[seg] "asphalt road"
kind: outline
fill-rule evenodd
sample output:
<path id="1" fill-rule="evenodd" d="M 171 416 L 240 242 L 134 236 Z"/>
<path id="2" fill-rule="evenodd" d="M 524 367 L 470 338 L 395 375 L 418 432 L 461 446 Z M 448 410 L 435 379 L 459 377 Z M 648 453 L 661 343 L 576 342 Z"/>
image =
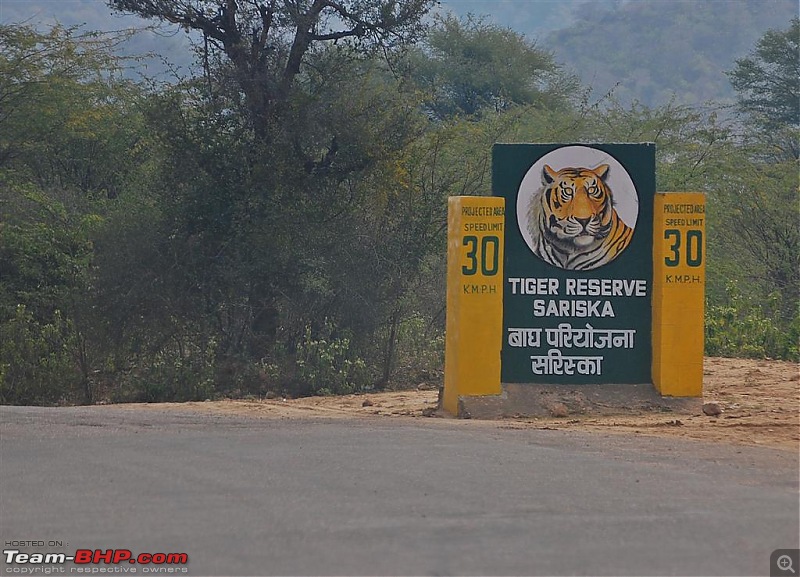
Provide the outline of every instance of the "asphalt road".
<path id="1" fill-rule="evenodd" d="M 506 428 L 446 420 L 275 420 L 101 407 L 77 408 L 0 408 L 0 536 L 6 549 L 69 554 L 78 549 L 128 549 L 135 553 L 188 553 L 188 575 L 767 575 L 771 551 L 799 545 L 798 456 L 792 452 L 652 438 Z M 122 575 L 155 567 L 124 564 L 91 566 Z M 18 575 L 35 565 L 6 564 L 3 558 L 2 575 Z M 20 541 L 44 541 L 46 546 L 19 546 Z M 75 574 L 76 566 L 55 567 Z"/>

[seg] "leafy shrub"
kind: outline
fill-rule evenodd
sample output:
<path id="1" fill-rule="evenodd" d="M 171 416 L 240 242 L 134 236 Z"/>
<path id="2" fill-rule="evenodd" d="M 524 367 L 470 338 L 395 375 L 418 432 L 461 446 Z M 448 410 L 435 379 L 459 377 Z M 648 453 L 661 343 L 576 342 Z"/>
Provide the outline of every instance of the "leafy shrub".
<path id="1" fill-rule="evenodd" d="M 799 342 L 800 338 L 800 311 L 795 310 L 792 319 L 787 319 L 781 315 L 782 297 L 776 292 L 769 295 L 764 302 L 758 302 L 751 298 L 743 296 L 735 285 L 729 285 L 722 303 L 707 304 L 705 319 L 705 347 L 707 355 L 718 356 L 800 360 Z"/>
<path id="2" fill-rule="evenodd" d="M 311 395 L 348 394 L 361 392 L 368 386 L 369 378 L 366 362 L 352 350 L 350 338 L 335 336 L 335 329 L 333 323 L 327 319 L 318 334 L 314 335 L 310 324 L 306 325 L 304 334 L 296 349 L 296 363 L 301 384 Z"/>
<path id="3" fill-rule="evenodd" d="M 60 311 L 56 310 L 50 322 L 42 324 L 36 321 L 24 305 L 19 305 L 14 312 L 14 316 L 0 325 L 0 403 L 18 405 L 49 405 L 61 402 L 73 402 L 81 381 L 81 376 L 74 361 L 75 341 L 76 336 L 71 323 L 64 319 Z"/>
<path id="4" fill-rule="evenodd" d="M 394 379 L 397 383 L 409 385 L 427 381 L 439 381 L 443 378 L 445 334 L 440 330 L 431 329 L 429 321 L 420 314 L 416 313 L 400 321 L 397 333 L 396 361 L 394 375 Z"/>
<path id="5" fill-rule="evenodd" d="M 139 367 L 123 377 L 119 377 L 119 385 L 113 398 L 114 402 L 172 402 L 204 400 L 214 396 L 215 380 L 214 347 L 213 343 L 203 346 L 181 342 L 179 347 L 175 344 L 165 347 L 148 359 L 141 359 Z"/>

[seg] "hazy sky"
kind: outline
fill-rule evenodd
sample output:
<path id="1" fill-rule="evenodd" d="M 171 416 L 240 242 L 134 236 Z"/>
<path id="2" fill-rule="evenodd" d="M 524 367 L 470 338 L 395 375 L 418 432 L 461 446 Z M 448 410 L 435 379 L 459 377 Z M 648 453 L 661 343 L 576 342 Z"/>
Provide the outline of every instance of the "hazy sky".
<path id="1" fill-rule="evenodd" d="M 135 16 L 113 13 L 104 0 L 0 0 L 0 23 L 11 23 L 28 22 L 34 25 L 46 27 L 58 22 L 67 26 L 85 25 L 86 29 L 107 31 L 141 27 L 156 24 Z M 443 0 L 440 9 L 462 15 L 469 13 L 485 15 L 499 24 L 529 33 L 547 28 L 549 21 L 554 21 L 567 10 L 576 0 Z M 125 53 L 138 55 L 150 52 L 156 53 L 160 57 L 144 60 L 144 75 L 157 77 L 166 74 L 162 58 L 167 60 L 180 69 L 189 67 L 193 61 L 189 38 L 185 32 L 172 25 L 162 25 L 158 31 L 145 31 L 138 34 L 128 43 Z M 513 21 L 505 22 L 504 17 L 510 20 L 513 13 Z M 522 4 L 526 9 L 518 10 Z"/>
<path id="2" fill-rule="evenodd" d="M 459 14 L 471 13 L 496 17 L 498 23 L 522 31 L 531 31 L 542 30 L 552 27 L 563 27 L 563 19 L 580 0 L 442 0 L 441 5 L 444 10 L 451 10 Z M 123 27 L 136 24 L 139 19 L 132 17 L 111 16 L 111 12 L 103 0 L 0 0 L 0 22 L 18 22 L 32 17 L 36 21 L 52 22 L 56 19 L 66 24 L 85 23 L 99 29 L 108 25 Z"/>
<path id="3" fill-rule="evenodd" d="M 113 13 L 103 0 L 0 0 L 0 22 L 5 24 L 27 22 L 38 27 L 48 27 L 58 22 L 66 26 L 84 25 L 87 30 L 111 31 L 132 28 L 141 28 L 156 23 L 133 16 Z M 127 44 L 124 53 L 137 55 L 153 52 L 159 57 L 145 59 L 140 65 L 145 67 L 143 73 L 147 76 L 160 76 L 167 73 L 162 57 L 181 67 L 187 67 L 194 61 L 187 34 L 173 26 L 162 26 L 159 30 L 143 31 L 135 35 Z"/>

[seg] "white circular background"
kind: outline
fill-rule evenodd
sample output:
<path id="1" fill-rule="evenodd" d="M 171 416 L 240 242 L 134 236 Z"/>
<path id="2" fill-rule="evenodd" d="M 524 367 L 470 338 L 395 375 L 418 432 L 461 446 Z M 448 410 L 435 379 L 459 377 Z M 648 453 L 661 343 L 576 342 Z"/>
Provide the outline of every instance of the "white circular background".
<path id="1" fill-rule="evenodd" d="M 602 164 L 608 164 L 610 168 L 606 181 L 613 194 L 614 205 L 620 218 L 631 228 L 635 228 L 639 210 L 638 195 L 632 180 L 625 168 L 611 155 L 603 151 L 585 146 L 564 146 L 542 156 L 526 173 L 520 185 L 516 203 L 518 227 L 529 248 L 533 249 L 533 243 L 527 222 L 529 205 L 532 195 L 543 187 L 542 176 L 543 168 L 546 164 L 556 171 L 566 167 L 581 167 L 593 169 Z"/>

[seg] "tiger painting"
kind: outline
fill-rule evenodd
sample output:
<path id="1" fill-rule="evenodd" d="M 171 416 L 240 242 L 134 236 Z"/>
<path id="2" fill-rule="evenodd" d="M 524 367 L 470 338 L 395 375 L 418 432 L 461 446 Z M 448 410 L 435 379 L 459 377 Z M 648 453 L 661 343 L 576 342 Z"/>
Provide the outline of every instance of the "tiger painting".
<path id="1" fill-rule="evenodd" d="M 619 216 L 614 206 L 613 194 L 607 183 L 609 164 L 602 164 L 594 168 L 566 167 L 556 171 L 545 163 L 542 173 L 542 188 L 532 195 L 528 209 L 528 231 L 531 236 L 531 248 L 536 255 L 549 264 L 568 270 L 592 270 L 610 262 L 618 256 L 631 242 L 633 231 Z"/>

